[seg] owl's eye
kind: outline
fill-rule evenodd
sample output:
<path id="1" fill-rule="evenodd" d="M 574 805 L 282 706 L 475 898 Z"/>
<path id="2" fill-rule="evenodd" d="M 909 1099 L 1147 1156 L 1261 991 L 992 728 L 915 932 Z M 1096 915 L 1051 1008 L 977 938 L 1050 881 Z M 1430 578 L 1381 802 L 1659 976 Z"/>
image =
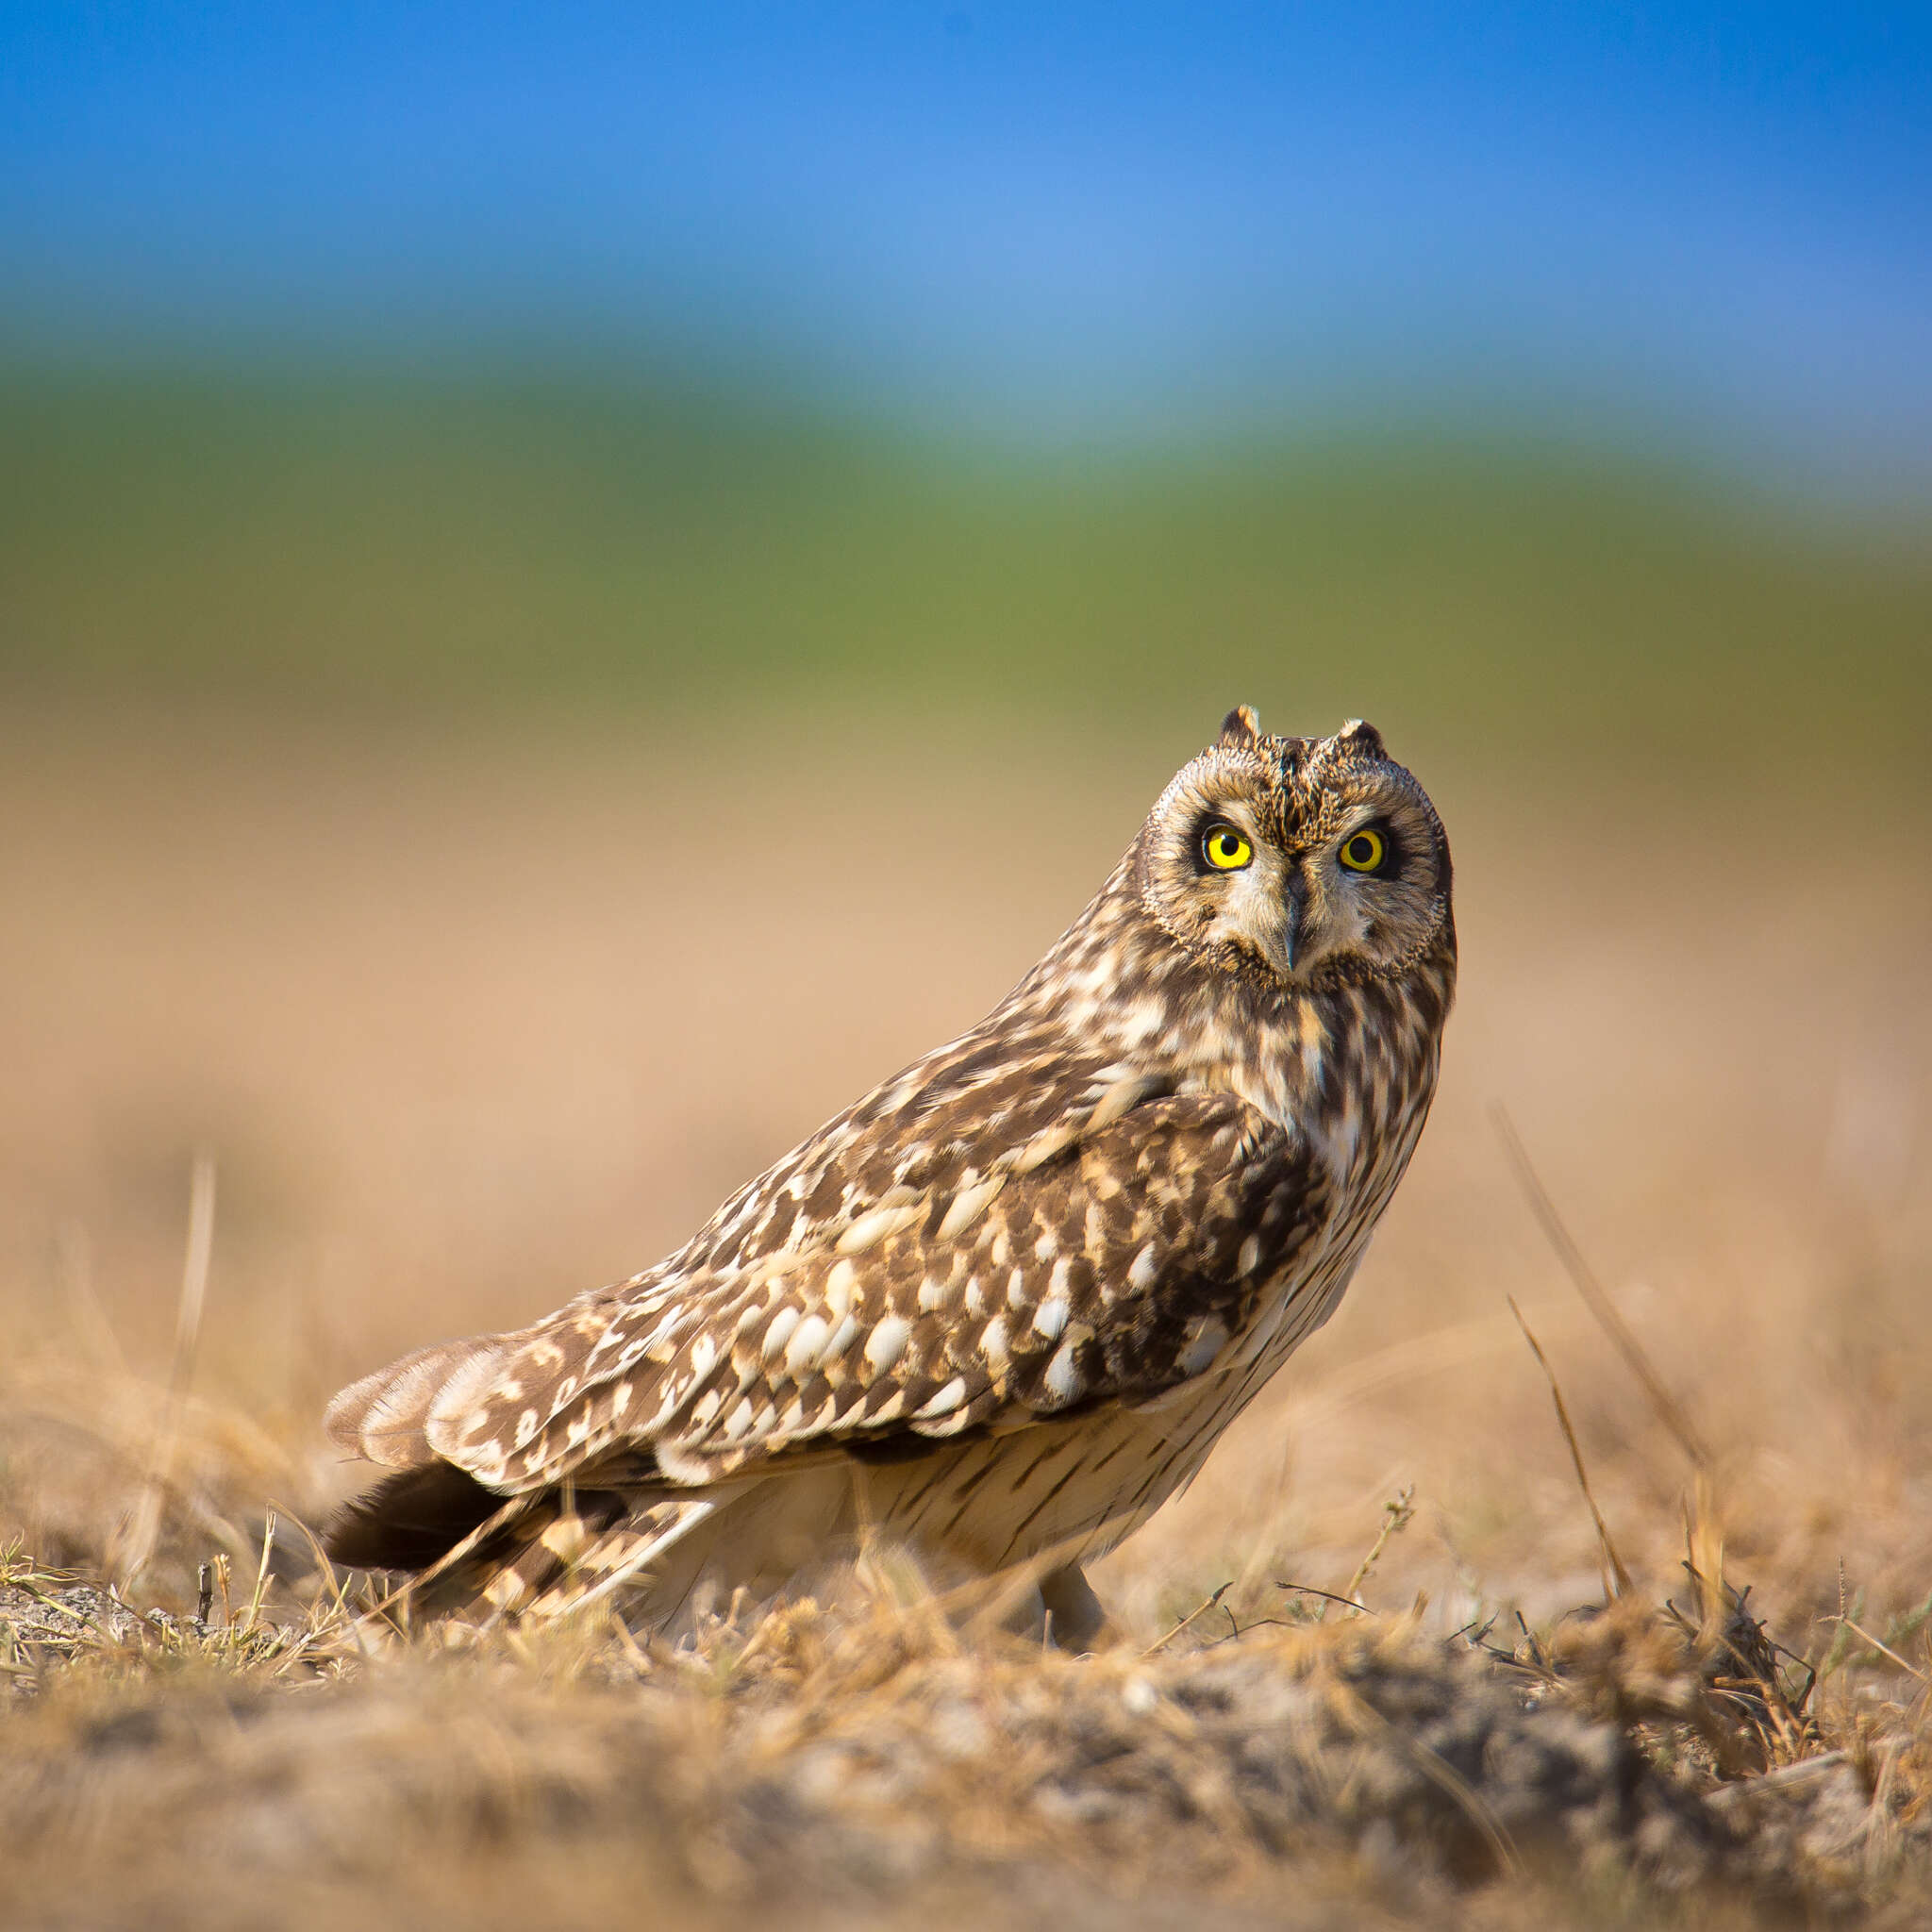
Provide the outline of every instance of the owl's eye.
<path id="1" fill-rule="evenodd" d="M 1342 843 L 1339 854 L 1340 861 L 1344 868 L 1357 873 L 1370 874 L 1382 870 L 1388 856 L 1387 842 L 1382 834 L 1374 827 L 1366 827 L 1354 834 Z"/>
<path id="2" fill-rule="evenodd" d="M 1229 872 L 1243 869 L 1253 861 L 1253 849 L 1247 839 L 1236 829 L 1224 824 L 1211 827 L 1203 835 L 1202 852 L 1207 863 L 1215 870 Z"/>

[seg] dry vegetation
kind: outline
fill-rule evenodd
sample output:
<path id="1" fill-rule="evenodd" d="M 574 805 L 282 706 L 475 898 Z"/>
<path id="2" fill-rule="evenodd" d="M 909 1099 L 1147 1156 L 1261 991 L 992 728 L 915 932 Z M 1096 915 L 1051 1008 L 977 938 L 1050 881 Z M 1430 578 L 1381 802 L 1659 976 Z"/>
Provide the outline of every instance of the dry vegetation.
<path id="1" fill-rule="evenodd" d="M 1196 1486 L 1094 1576 L 1132 1640 L 1095 1659 L 1041 1656 L 944 1616 L 892 1562 L 864 1566 L 847 1593 L 668 1656 L 613 1627 L 403 1641 L 358 1580 L 325 1577 L 305 1533 L 358 1478 L 327 1460 L 314 1421 L 341 1379 L 422 1338 L 516 1321 L 640 1265 L 858 1088 L 986 1008 L 1097 880 L 1188 739 L 987 762 L 968 743 L 877 727 L 861 741 L 758 725 L 675 753 L 653 736 L 262 742 L 204 720 L 170 732 L 18 726 L 0 763 L 0 1918 L 41 1924 L 289 1925 L 383 1910 L 394 1923 L 1036 1923 L 1218 1924 L 1754 1923 L 1777 1910 L 1916 1925 L 1932 1907 L 1932 1379 L 1927 886 L 1907 821 L 1807 820 L 1691 783 L 1647 811 L 1567 801 L 1532 774 L 1477 780 L 1441 746 L 1397 742 L 1430 780 L 1456 837 L 1466 972 L 1441 1103 L 1413 1172 L 1344 1310 L 1225 1441 Z M 1505 1106 L 1607 1304 L 1595 1314 L 1533 1208 L 1491 1116 Z M 1626 1588 L 1605 1610 L 1608 1557 L 1513 1299 L 1547 1360 Z"/>

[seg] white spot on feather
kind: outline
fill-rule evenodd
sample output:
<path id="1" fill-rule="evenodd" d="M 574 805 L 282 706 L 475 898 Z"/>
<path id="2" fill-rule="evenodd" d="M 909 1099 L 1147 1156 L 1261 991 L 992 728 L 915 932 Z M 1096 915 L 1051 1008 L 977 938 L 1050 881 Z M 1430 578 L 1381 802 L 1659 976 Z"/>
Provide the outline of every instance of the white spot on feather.
<path id="1" fill-rule="evenodd" d="M 822 1347 L 831 1332 L 829 1323 L 821 1315 L 813 1314 L 803 1318 L 792 1335 L 785 1354 L 785 1365 L 789 1374 L 797 1379 L 816 1367 L 821 1358 Z"/>
<path id="2" fill-rule="evenodd" d="M 1064 1154 L 1080 1137 L 1080 1122 L 1063 1120 L 1058 1126 L 1050 1126 L 1041 1134 L 1037 1134 L 1020 1151 L 1020 1157 L 1011 1166 L 1017 1174 L 1029 1174 L 1038 1167 L 1044 1167 L 1058 1154 Z"/>
<path id="3" fill-rule="evenodd" d="M 917 1418 L 924 1419 L 943 1415 L 959 1407 L 965 1398 L 966 1385 L 963 1377 L 955 1376 L 916 1411 Z"/>
<path id="4" fill-rule="evenodd" d="M 1032 1324 L 1034 1331 L 1048 1340 L 1058 1339 L 1063 1331 L 1071 1314 L 1070 1303 L 1063 1295 L 1053 1295 L 1042 1302 L 1034 1313 Z"/>
<path id="5" fill-rule="evenodd" d="M 821 1361 L 829 1363 L 842 1357 L 858 1331 L 859 1324 L 857 1316 L 848 1313 L 832 1333 L 822 1352 Z"/>
<path id="6" fill-rule="evenodd" d="M 837 1246 L 841 1256 L 859 1253 L 917 1220 L 924 1209 L 919 1205 L 875 1208 L 854 1221 L 840 1237 Z"/>
<path id="7" fill-rule="evenodd" d="M 904 1353 L 911 1333 L 910 1323 L 901 1316 L 887 1316 L 876 1324 L 868 1340 L 863 1359 L 874 1375 L 885 1375 L 894 1367 Z"/>
<path id="8" fill-rule="evenodd" d="M 766 1363 L 775 1359 L 784 1349 L 787 1341 L 800 1322 L 801 1312 L 796 1307 L 786 1307 L 778 1310 L 774 1316 L 764 1337 L 762 1347 L 762 1357 Z"/>
<path id="9" fill-rule="evenodd" d="M 1004 1372 L 1009 1360 L 1007 1323 L 1004 1315 L 995 1315 L 987 1324 L 981 1336 L 980 1349 L 990 1370 L 996 1375 Z"/>
<path id="10" fill-rule="evenodd" d="M 843 1317 L 849 1310 L 858 1278 L 857 1272 L 850 1260 L 841 1259 L 835 1263 L 825 1278 L 824 1293 L 828 1315 L 835 1320 Z"/>
<path id="11" fill-rule="evenodd" d="M 1048 1362 L 1042 1380 L 1043 1389 L 1057 1406 L 1064 1406 L 1077 1399 L 1085 1389 L 1085 1378 L 1078 1367 L 1075 1357 L 1076 1342 L 1071 1336 L 1061 1343 Z"/>
<path id="12" fill-rule="evenodd" d="M 1097 1130 L 1121 1118 L 1142 1100 L 1160 1091 L 1165 1083 L 1157 1076 L 1138 1074 L 1119 1080 L 1105 1092 L 1088 1120 L 1090 1131 Z"/>
<path id="13" fill-rule="evenodd" d="M 961 1189 L 956 1193 L 938 1230 L 939 1240 L 952 1240 L 977 1218 L 998 1192 L 1002 1184 L 1001 1178 L 995 1177 Z"/>

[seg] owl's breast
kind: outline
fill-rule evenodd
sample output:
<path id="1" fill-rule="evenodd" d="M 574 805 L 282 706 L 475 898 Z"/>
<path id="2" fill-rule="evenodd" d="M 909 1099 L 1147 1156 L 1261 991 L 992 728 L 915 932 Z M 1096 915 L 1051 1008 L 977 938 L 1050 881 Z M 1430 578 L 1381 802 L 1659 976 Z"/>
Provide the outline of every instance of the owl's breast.
<path id="1" fill-rule="evenodd" d="M 1413 1024 L 1413 1011 L 1387 1008 L 1375 992 L 1348 990 L 1322 1011 L 1307 1000 L 1235 1074 L 1241 1092 L 1307 1152 L 1321 1202 L 1320 1216 L 1251 1303 L 1251 1318 L 1216 1368 L 1232 1389 L 1235 1408 L 1244 1406 L 1294 1349 L 1334 1313 L 1414 1152 L 1433 1097 L 1440 1062 L 1440 1030 Z"/>

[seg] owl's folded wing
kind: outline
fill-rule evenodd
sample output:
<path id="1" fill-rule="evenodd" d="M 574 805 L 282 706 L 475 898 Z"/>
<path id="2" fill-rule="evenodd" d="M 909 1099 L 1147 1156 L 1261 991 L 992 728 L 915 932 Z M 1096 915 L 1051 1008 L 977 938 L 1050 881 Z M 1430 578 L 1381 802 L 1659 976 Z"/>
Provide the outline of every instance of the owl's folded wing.
<path id="1" fill-rule="evenodd" d="M 622 1462 L 640 1478 L 694 1486 L 833 1448 L 880 1451 L 979 1428 L 1003 1429 L 1104 1405 L 1149 1400 L 1211 1369 L 1325 1216 L 1326 1177 L 1305 1145 L 1230 1094 L 1153 1095 L 1029 1165 L 871 1208 L 799 1252 L 781 1251 L 577 1303 L 531 1330 L 425 1351 L 342 1393 L 329 1419 L 336 1439 L 399 1467 L 442 1458 L 498 1492 L 524 1491 Z"/>

